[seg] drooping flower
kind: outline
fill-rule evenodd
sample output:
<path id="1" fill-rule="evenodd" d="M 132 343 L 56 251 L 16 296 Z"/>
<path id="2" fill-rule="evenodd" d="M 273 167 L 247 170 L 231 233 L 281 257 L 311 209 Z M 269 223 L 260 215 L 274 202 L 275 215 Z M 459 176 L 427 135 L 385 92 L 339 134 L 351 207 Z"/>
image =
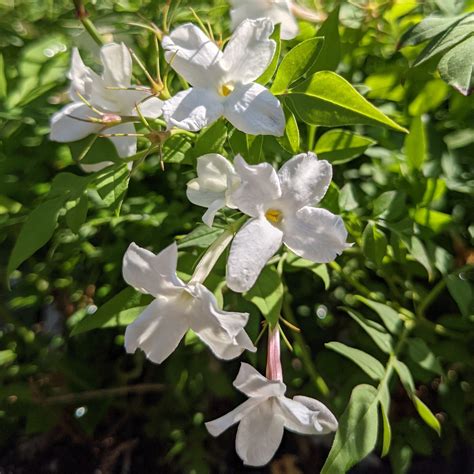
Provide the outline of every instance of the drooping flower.
<path id="1" fill-rule="evenodd" d="M 186 130 L 197 131 L 211 124 L 223 116 L 235 127 L 246 134 L 283 136 L 285 124 L 285 118 L 280 102 L 263 86 L 254 82 L 266 69 L 275 54 L 276 44 L 269 37 L 273 30 L 272 22 L 268 19 L 262 18 L 256 20 L 247 20 L 241 23 L 232 36 L 223 52 L 196 26 L 188 23 L 177 28 L 162 40 L 162 46 L 166 50 L 165 57 L 173 69 L 194 87 L 178 93 L 163 104 L 163 115 L 169 126 L 175 126 Z"/>
<path id="2" fill-rule="evenodd" d="M 235 157 L 234 166 L 243 183 L 231 196 L 233 204 L 244 213 L 252 217 L 238 232 L 232 243 L 227 264 L 227 284 L 233 291 L 244 292 L 252 287 L 265 264 L 278 250 L 283 243 L 297 255 L 317 263 L 328 263 L 349 246 L 346 242 L 347 234 L 342 218 L 324 209 L 312 207 L 322 199 L 328 189 L 332 176 L 332 166 L 326 161 L 317 159 L 315 153 L 298 154 L 284 164 L 278 172 L 269 164 L 248 165 L 240 155 Z"/>
<path id="3" fill-rule="evenodd" d="M 212 436 L 218 436 L 235 423 L 239 423 L 236 439 L 236 449 L 237 453 L 246 465 L 257 466 L 265 465 L 272 459 L 281 442 L 285 428 L 296 433 L 313 435 L 326 434 L 335 431 L 338 425 L 336 418 L 326 406 L 317 400 L 303 396 L 296 396 L 292 399 L 285 396 L 286 386 L 281 380 L 270 380 L 262 375 L 249 364 L 241 363 L 241 368 L 233 385 L 250 398 L 227 414 L 215 420 L 206 423 L 206 427 Z"/>
<path id="4" fill-rule="evenodd" d="M 139 347 L 153 363 L 161 363 L 173 352 L 187 331 L 191 328 L 218 358 L 231 359 L 237 357 L 246 349 L 252 351 L 256 350 L 244 329 L 248 319 L 248 313 L 227 312 L 219 309 L 214 295 L 198 281 L 192 281 L 186 284 L 176 276 L 177 246 L 173 243 L 157 255 L 132 243 L 125 253 L 123 263 L 123 276 L 126 282 L 139 291 L 154 296 L 154 300 L 133 323 L 126 328 L 125 337 L 125 349 L 132 354 Z"/>
<path id="5" fill-rule="evenodd" d="M 187 198 L 194 204 L 208 208 L 202 218 L 203 222 L 211 228 L 215 215 L 220 209 L 226 206 L 230 208 L 235 208 L 231 200 L 231 194 L 240 185 L 240 180 L 232 164 L 224 157 L 215 153 L 201 156 L 197 160 L 197 178 L 193 179 L 187 183 Z"/>
<path id="6" fill-rule="evenodd" d="M 281 31 L 280 35 L 282 39 L 287 40 L 295 38 L 299 31 L 298 24 L 291 10 L 291 2 L 288 0 L 230 0 L 230 3 L 233 7 L 231 11 L 232 29 L 235 29 L 240 23 L 246 19 L 255 19 L 265 17 L 269 18 L 274 24 L 281 24 Z"/>
<path id="7" fill-rule="evenodd" d="M 149 89 L 135 89 L 131 88 L 132 66 L 132 59 L 130 53 L 124 44 L 109 43 L 103 46 L 100 53 L 103 70 L 101 77 L 84 64 L 78 50 L 74 48 L 72 54 L 72 62 L 68 77 L 71 81 L 69 94 L 72 101 L 52 116 L 50 140 L 61 142 L 70 142 L 82 139 L 89 135 L 99 133 L 105 129 L 107 125 L 117 124 L 107 128 L 106 134 L 122 135 L 110 137 L 120 157 L 127 157 L 136 153 L 137 143 L 136 137 L 128 135 L 136 133 L 132 122 L 122 122 L 122 117 L 137 116 L 137 107 L 145 117 L 155 118 L 161 115 L 162 101 L 152 95 Z M 82 165 L 86 171 L 95 171 L 106 167 L 112 162 L 106 162 L 93 165 Z"/>

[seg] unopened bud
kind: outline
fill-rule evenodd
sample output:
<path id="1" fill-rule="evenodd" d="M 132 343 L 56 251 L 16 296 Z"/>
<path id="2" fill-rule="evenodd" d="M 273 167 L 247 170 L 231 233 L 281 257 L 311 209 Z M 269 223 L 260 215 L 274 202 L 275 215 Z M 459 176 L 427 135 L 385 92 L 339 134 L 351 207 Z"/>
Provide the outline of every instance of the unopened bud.
<path id="1" fill-rule="evenodd" d="M 113 113 L 104 113 L 101 118 L 101 122 L 108 125 L 113 125 L 118 124 L 122 122 L 122 118 L 118 115 Z"/>

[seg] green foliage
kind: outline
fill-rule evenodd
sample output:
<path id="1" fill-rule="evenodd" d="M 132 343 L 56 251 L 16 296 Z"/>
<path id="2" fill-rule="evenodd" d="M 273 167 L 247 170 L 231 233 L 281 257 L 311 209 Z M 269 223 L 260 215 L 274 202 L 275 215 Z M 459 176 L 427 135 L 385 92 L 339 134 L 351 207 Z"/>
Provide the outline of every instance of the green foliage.
<path id="1" fill-rule="evenodd" d="M 238 362 L 218 363 L 192 331 L 164 365 L 153 365 L 140 353 L 128 356 L 123 349 L 123 328 L 136 318 L 152 298 L 125 286 L 121 273 L 122 257 L 130 242 L 159 251 L 175 239 L 179 247 L 178 275 L 186 280 L 193 274 L 198 260 L 225 230 L 241 225 L 233 209 L 218 212 L 213 229 L 200 223 L 204 208 L 190 204 L 185 194 L 187 181 L 195 177 L 196 159 L 206 153 L 221 153 L 230 160 L 239 152 L 251 163 L 271 162 L 278 168 L 294 154 L 310 151 L 333 164 L 333 181 L 320 206 L 341 215 L 349 232 L 348 242 L 355 244 L 333 262 L 318 264 L 297 256 L 283 247 L 243 299 L 225 286 L 225 252 L 205 282 L 223 308 L 250 313 L 247 331 L 255 342 L 262 320 L 274 327 L 279 321 L 294 351 L 283 349 L 284 378 L 289 392 L 320 398 L 336 415 L 340 425 L 324 468 L 325 451 L 316 446 L 306 455 L 307 438 L 286 434 L 282 452 L 297 456 L 297 466 L 305 472 L 344 473 L 368 456 L 387 456 L 379 472 L 409 473 L 424 469 L 462 471 L 472 432 L 469 415 L 472 411 L 473 257 L 472 193 L 474 145 L 472 87 L 473 15 L 471 1 L 401 2 L 342 3 L 340 10 L 331 2 L 323 6 L 327 19 L 314 25 L 300 20 L 300 35 L 293 41 L 281 41 L 278 26 L 271 37 L 278 43 L 274 59 L 258 81 L 277 94 L 287 117 L 284 137 L 246 136 L 223 118 L 198 133 L 169 133 L 161 119 L 137 122 L 138 152 L 132 158 L 120 159 L 110 140 L 93 136 L 68 145 L 49 141 L 49 119 L 67 100 L 67 74 L 72 46 L 78 46 L 87 64 L 97 70 L 96 48 L 78 21 L 71 2 L 34 2 L 6 5 L 2 14 L 0 77 L 0 253 L 3 264 L 0 311 L 0 466 L 17 459 L 19 471 L 29 472 L 52 462 L 50 445 L 38 448 L 34 466 L 17 454 L 30 442 L 56 440 L 65 450 L 57 470 L 70 473 L 83 467 L 60 464 L 80 453 L 89 473 L 112 463 L 111 471 L 130 460 L 133 473 L 148 470 L 206 473 L 236 465 L 232 436 L 210 440 L 202 422 L 219 416 L 242 401 L 231 385 Z M 188 21 L 195 22 L 190 5 L 219 40 L 229 38 L 228 3 L 223 1 L 172 2 L 140 1 L 86 2 L 89 18 L 101 31 L 132 48 L 154 78 L 158 66 L 172 96 L 184 87 L 156 49 L 149 19 L 164 32 Z M 242 355 L 263 372 L 264 337 L 259 343 L 259 356 Z M 148 86 L 148 77 L 134 64 L 134 82 Z M 81 166 L 105 162 L 110 166 L 87 175 Z"/>

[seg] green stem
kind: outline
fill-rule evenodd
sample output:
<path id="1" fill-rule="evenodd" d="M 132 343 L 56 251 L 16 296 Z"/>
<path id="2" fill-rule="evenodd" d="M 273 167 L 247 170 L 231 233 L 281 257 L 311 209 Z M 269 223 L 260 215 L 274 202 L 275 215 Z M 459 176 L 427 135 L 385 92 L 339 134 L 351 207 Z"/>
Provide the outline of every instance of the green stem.
<path id="1" fill-rule="evenodd" d="M 86 30 L 92 38 L 98 45 L 98 46 L 102 46 L 106 43 L 104 39 L 98 31 L 88 16 L 88 14 L 83 4 L 82 0 L 73 0 L 76 10 L 76 15 L 83 25 Z"/>
<path id="2" fill-rule="evenodd" d="M 301 354 L 301 358 L 306 369 L 317 389 L 326 399 L 329 395 L 330 391 L 328 386 L 323 378 L 318 372 L 312 360 L 311 354 L 308 348 L 305 340 L 302 334 L 296 332 L 292 335 L 300 348 Z M 290 322 L 292 325 L 297 326 L 297 322 L 290 305 L 286 299 L 284 299 L 283 308 L 286 320 Z"/>

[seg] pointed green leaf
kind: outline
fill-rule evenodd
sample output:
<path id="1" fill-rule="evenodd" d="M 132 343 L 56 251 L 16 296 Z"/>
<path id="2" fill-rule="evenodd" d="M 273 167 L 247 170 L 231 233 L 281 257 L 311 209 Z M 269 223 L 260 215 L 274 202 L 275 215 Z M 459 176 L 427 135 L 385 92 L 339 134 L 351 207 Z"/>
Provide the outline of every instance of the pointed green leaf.
<path id="1" fill-rule="evenodd" d="M 77 234 L 80 228 L 85 221 L 87 217 L 88 207 L 88 199 L 87 194 L 83 194 L 77 201 L 76 205 L 67 211 L 66 216 L 66 222 L 69 227 L 73 232 Z"/>
<path id="2" fill-rule="evenodd" d="M 343 307 L 342 309 L 348 313 L 350 317 L 360 325 L 372 339 L 375 343 L 382 351 L 386 353 L 390 353 L 392 349 L 392 337 L 388 334 L 383 326 L 376 322 L 368 319 L 359 313 L 355 311 L 348 308 Z"/>
<path id="3" fill-rule="evenodd" d="M 288 108 L 284 107 L 285 116 L 286 122 L 284 136 L 282 137 L 278 137 L 277 140 L 284 149 L 290 153 L 295 154 L 299 152 L 300 144 L 300 135 L 297 121 L 292 111 Z"/>
<path id="4" fill-rule="evenodd" d="M 289 86 L 306 74 L 310 69 L 316 60 L 321 51 L 325 39 L 319 37 L 315 37 L 306 40 L 300 43 L 290 50 L 284 57 L 279 67 L 272 86 L 271 91 L 275 96 L 286 92 Z"/>
<path id="5" fill-rule="evenodd" d="M 430 349 L 424 340 L 420 338 L 409 338 L 406 343 L 408 348 L 408 353 L 411 359 L 421 367 L 424 369 L 443 376 L 443 370 L 440 363 L 436 357 Z"/>
<path id="6" fill-rule="evenodd" d="M 97 190 L 105 205 L 113 210 L 116 216 L 120 215 L 120 210 L 127 191 L 130 177 L 130 171 L 127 164 L 124 163 L 108 167 L 101 172 L 100 173 L 97 180 Z"/>
<path id="7" fill-rule="evenodd" d="M 121 291 L 101 306 L 95 313 L 87 315 L 76 324 L 71 333 L 71 337 L 91 330 L 108 326 L 121 325 L 128 324 L 134 320 L 145 308 L 152 300 L 152 296 L 143 294 L 130 287 Z"/>
<path id="8" fill-rule="evenodd" d="M 378 404 L 377 391 L 375 388 L 369 385 L 359 385 L 354 388 L 348 405 L 339 421 L 339 425 L 331 450 L 320 474 L 327 474 L 346 473 L 355 464 L 367 456 L 374 448 L 377 440 L 378 430 L 378 417 L 377 408 Z"/>
<path id="9" fill-rule="evenodd" d="M 364 153 L 366 149 L 376 143 L 374 140 L 342 129 L 334 129 L 323 134 L 319 139 L 314 150 L 319 159 L 327 160 L 334 165 L 346 163 L 359 156 Z"/>
<path id="10" fill-rule="evenodd" d="M 255 284 L 248 292 L 244 294 L 244 298 L 256 305 L 260 311 L 272 328 L 276 326 L 280 316 L 284 293 L 283 286 L 280 275 L 278 273 L 274 268 L 267 266 L 262 271 Z"/>
<path id="11" fill-rule="evenodd" d="M 200 132 L 194 144 L 193 153 L 193 157 L 197 158 L 206 154 L 213 153 L 222 153 L 223 147 L 227 137 L 227 129 L 223 120 L 218 120 L 213 124 Z"/>
<path id="12" fill-rule="evenodd" d="M 317 37 L 324 37 L 324 43 L 320 54 L 310 72 L 311 73 L 318 71 L 331 71 L 336 70 L 341 58 L 341 46 L 339 30 L 339 7 L 336 7 L 328 16 L 319 29 L 317 33 Z"/>
<path id="13" fill-rule="evenodd" d="M 414 405 L 420 417 L 424 420 L 427 425 L 437 432 L 438 436 L 441 436 L 441 426 L 438 419 L 436 417 L 427 406 L 424 402 L 422 402 L 415 394 L 413 397 Z"/>
<path id="14" fill-rule="evenodd" d="M 413 169 L 420 170 L 427 157 L 427 146 L 425 129 L 421 115 L 413 118 L 410 129 L 410 133 L 405 137 L 405 153 L 409 164 Z"/>
<path id="15" fill-rule="evenodd" d="M 384 376 L 385 370 L 382 364 L 374 357 L 360 350 L 338 342 L 325 343 L 325 347 L 341 354 L 348 358 L 356 364 L 370 377 L 374 380 L 377 381 L 381 380 Z"/>
<path id="16" fill-rule="evenodd" d="M 391 428 L 388 416 L 388 410 L 385 409 L 382 403 L 380 404 L 383 426 L 383 431 L 382 448 L 381 457 L 385 457 L 389 453 L 390 449 L 391 441 L 392 437 Z"/>
<path id="17" fill-rule="evenodd" d="M 398 312 L 389 306 L 366 298 L 359 295 L 357 295 L 356 298 L 363 303 L 376 312 L 379 316 L 389 331 L 393 334 L 399 334 L 403 326 L 403 323 L 399 316 Z"/>
<path id="18" fill-rule="evenodd" d="M 50 240 L 54 233 L 56 227 L 59 214 L 65 203 L 66 197 L 61 196 L 43 202 L 30 213 L 27 218 L 21 229 L 9 259 L 7 270 L 7 275 L 10 275 L 20 265 Z"/>
<path id="19" fill-rule="evenodd" d="M 309 124 L 331 127 L 346 125 L 364 124 L 371 125 L 379 125 L 403 132 L 407 131 L 381 112 L 354 89 L 350 83 L 340 76 L 330 71 L 322 71 L 315 74 L 301 84 L 291 90 L 287 96 L 289 103 L 298 116 L 305 122 Z"/>
<path id="20" fill-rule="evenodd" d="M 369 222 L 365 228 L 362 235 L 362 249 L 366 257 L 378 266 L 381 266 L 383 259 L 387 253 L 387 240 L 384 232 L 378 229 L 374 223 Z"/>

